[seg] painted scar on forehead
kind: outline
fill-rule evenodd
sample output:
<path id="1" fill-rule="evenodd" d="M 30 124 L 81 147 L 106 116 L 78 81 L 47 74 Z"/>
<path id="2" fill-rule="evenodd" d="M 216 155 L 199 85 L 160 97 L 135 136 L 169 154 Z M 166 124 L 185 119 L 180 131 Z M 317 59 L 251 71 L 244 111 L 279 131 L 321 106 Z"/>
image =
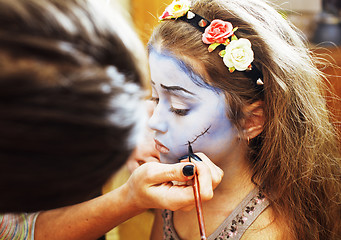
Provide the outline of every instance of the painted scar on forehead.
<path id="1" fill-rule="evenodd" d="M 198 138 L 206 134 L 207 132 L 209 135 L 209 132 L 208 132 L 211 127 L 211 124 L 209 127 L 205 129 L 202 133 L 196 136 L 194 140 L 190 141 L 184 145 L 186 145 L 193 144 Z"/>

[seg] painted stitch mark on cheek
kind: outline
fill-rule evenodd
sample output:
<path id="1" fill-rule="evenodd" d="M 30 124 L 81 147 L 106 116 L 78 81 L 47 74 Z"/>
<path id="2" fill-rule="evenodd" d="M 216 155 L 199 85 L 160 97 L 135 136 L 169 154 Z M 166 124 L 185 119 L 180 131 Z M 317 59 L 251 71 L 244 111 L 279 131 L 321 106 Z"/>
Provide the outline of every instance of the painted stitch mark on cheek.
<path id="1" fill-rule="evenodd" d="M 206 134 L 206 133 L 209 134 L 209 130 L 211 127 L 211 125 L 202 132 L 198 135 L 196 136 L 194 140 L 190 141 L 184 145 L 186 145 L 193 144 L 198 138 Z"/>

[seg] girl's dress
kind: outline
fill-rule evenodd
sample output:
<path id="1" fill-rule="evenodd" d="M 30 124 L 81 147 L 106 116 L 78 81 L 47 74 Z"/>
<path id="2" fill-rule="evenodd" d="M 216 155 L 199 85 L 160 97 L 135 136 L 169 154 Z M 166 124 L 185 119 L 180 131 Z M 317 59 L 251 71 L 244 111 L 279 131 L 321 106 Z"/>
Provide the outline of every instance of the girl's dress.
<path id="1" fill-rule="evenodd" d="M 269 202 L 261 192 L 258 188 L 255 188 L 244 198 L 234 210 L 222 223 L 207 239 L 210 240 L 216 240 L 231 239 L 236 240 L 241 238 L 244 233 L 248 228 L 255 220 L 268 206 Z M 174 227 L 173 222 L 173 212 L 169 210 L 163 210 L 162 214 L 163 222 L 163 239 L 166 240 L 180 240 L 180 239 Z"/>

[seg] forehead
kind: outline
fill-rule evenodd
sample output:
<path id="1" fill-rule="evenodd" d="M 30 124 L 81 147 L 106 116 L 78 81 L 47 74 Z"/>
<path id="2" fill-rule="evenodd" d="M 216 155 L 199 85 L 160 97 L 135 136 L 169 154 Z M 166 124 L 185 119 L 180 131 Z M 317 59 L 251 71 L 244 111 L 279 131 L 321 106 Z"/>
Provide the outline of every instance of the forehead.
<path id="1" fill-rule="evenodd" d="M 151 72 L 151 76 L 153 83 L 162 82 L 178 83 L 182 85 L 186 85 L 189 87 L 194 86 L 208 89 L 217 93 L 221 92 L 218 89 L 206 83 L 200 75 L 193 71 L 191 67 L 186 63 L 168 52 L 162 51 L 164 52 L 158 52 L 152 49 L 149 54 L 149 63 Z"/>

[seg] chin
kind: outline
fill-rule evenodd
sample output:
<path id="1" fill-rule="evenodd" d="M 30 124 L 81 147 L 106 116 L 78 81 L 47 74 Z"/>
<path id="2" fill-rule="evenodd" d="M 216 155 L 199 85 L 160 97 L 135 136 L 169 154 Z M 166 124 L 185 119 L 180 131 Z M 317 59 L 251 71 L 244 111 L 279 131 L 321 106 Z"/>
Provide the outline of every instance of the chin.
<path id="1" fill-rule="evenodd" d="M 168 155 L 164 154 L 160 154 L 160 161 L 161 163 L 170 164 L 178 163 L 179 161 L 177 157 L 172 157 Z"/>

